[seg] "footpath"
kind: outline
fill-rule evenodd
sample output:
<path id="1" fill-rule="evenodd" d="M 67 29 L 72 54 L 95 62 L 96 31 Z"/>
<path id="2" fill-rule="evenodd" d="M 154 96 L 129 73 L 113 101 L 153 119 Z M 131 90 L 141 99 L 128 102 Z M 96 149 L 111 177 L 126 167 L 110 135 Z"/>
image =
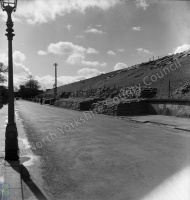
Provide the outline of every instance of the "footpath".
<path id="1" fill-rule="evenodd" d="M 20 167 L 20 161 L 8 162 L 4 160 L 5 152 L 5 131 L 8 118 L 7 116 L 8 114 L 8 107 L 7 105 L 0 109 L 0 200 L 23 200 L 23 195 L 21 178 Z"/>
<path id="2" fill-rule="evenodd" d="M 120 118 L 124 118 L 129 120 L 138 122 L 143 123 L 150 123 L 154 124 L 161 125 L 172 128 L 184 131 L 189 131 L 190 133 L 190 118 L 184 118 L 172 116 L 156 115 L 145 115 L 143 116 L 138 116 L 122 117 Z"/>

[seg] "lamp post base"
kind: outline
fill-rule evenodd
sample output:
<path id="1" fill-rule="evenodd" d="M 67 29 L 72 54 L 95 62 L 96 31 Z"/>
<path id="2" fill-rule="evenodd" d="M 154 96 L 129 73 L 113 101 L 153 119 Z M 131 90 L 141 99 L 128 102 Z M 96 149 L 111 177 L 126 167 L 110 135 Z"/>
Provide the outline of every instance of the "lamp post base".
<path id="1" fill-rule="evenodd" d="M 7 124 L 5 136 L 5 160 L 9 160 L 13 161 L 14 159 L 14 161 L 19 160 L 18 151 L 19 151 L 18 144 L 18 134 L 16 124 L 10 125 L 11 124 Z"/>

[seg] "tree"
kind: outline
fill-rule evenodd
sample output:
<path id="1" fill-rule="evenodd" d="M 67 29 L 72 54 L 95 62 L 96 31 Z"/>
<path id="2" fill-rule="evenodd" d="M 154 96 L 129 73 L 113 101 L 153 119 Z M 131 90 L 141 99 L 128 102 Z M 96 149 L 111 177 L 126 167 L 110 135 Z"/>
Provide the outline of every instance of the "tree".
<path id="1" fill-rule="evenodd" d="M 28 76 L 28 80 L 23 84 L 19 86 L 18 95 L 24 98 L 31 98 L 36 96 L 37 95 L 41 93 L 40 86 L 37 80 L 35 80 L 33 76 L 29 75 L 31 76 Z"/>
<path id="2" fill-rule="evenodd" d="M 0 62 L 0 83 L 3 83 L 7 81 L 6 76 L 5 78 L 5 74 L 8 70 L 8 69 L 4 64 Z"/>
<path id="3" fill-rule="evenodd" d="M 29 79 L 25 84 L 26 88 L 29 88 L 34 90 L 38 90 L 40 87 L 40 86 L 37 80 L 36 81 L 32 75 L 29 75 L 28 78 Z"/>
<path id="4" fill-rule="evenodd" d="M 4 86 L 0 86 L 0 104 L 5 104 L 8 102 L 8 89 Z M 1 109 L 1 105 L 0 106 Z"/>

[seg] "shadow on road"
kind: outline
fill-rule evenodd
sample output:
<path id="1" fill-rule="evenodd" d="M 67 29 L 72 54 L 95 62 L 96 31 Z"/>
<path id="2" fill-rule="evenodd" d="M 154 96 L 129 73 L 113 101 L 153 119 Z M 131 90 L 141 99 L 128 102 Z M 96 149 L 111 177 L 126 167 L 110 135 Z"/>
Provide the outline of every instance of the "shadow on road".
<path id="1" fill-rule="evenodd" d="M 30 174 L 26 167 L 24 165 L 20 164 L 20 171 L 18 171 L 18 167 L 15 167 L 14 164 L 10 163 L 12 162 L 7 161 L 11 166 L 14 170 L 21 174 L 21 177 L 22 179 L 26 184 L 30 190 L 35 196 L 38 200 L 48 200 L 47 198 L 38 187 L 33 181 L 30 177 Z"/>

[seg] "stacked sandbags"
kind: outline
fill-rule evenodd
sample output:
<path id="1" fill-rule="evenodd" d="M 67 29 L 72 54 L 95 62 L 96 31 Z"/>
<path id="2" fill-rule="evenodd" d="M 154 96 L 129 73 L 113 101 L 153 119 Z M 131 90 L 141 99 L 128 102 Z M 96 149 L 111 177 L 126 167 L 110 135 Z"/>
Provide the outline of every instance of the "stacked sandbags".
<path id="1" fill-rule="evenodd" d="M 119 98 L 132 99 L 140 98 L 141 87 L 135 86 L 129 86 L 131 87 L 121 88 L 118 95 Z"/>
<path id="2" fill-rule="evenodd" d="M 103 99 L 88 98 L 84 99 L 74 98 L 70 98 L 66 99 L 62 99 L 56 100 L 55 105 L 55 106 L 65 108 L 76 110 L 89 110 L 91 109 L 91 105 L 96 102 L 101 100 Z"/>
<path id="3" fill-rule="evenodd" d="M 71 94 L 71 92 L 63 92 L 60 96 L 60 98 L 69 98 Z"/>
<path id="4" fill-rule="evenodd" d="M 83 100 L 79 103 L 80 105 L 80 110 L 87 110 L 85 111 L 90 110 L 91 110 L 92 106 L 92 104 L 93 104 L 99 101 L 102 101 L 102 99 L 98 98 L 87 98 Z"/>
<path id="5" fill-rule="evenodd" d="M 92 110 L 96 113 L 101 114 L 112 115 L 116 115 L 117 107 L 118 105 L 114 103 L 114 102 L 110 100 L 108 104 L 108 101 L 106 100 L 102 101 L 98 101 L 97 103 L 93 103 L 92 106 Z"/>
<path id="6" fill-rule="evenodd" d="M 185 94 L 189 92 L 190 92 L 190 83 L 189 85 L 188 83 L 184 85 L 175 91 L 175 94 Z"/>
<path id="7" fill-rule="evenodd" d="M 69 98 L 70 99 L 64 99 L 56 100 L 55 102 L 55 106 L 65 108 L 76 110 L 79 110 L 80 106 L 79 102 L 77 100 Z"/>
<path id="8" fill-rule="evenodd" d="M 110 99 L 109 102 L 109 104 L 107 100 L 102 101 L 92 104 L 92 109 L 95 113 L 102 114 L 110 115 L 125 116 L 130 116 L 137 115 L 148 114 L 148 105 L 146 101 L 147 100 L 134 99 L 126 100 L 122 100 L 117 103 L 114 103 L 114 99 Z"/>
<path id="9" fill-rule="evenodd" d="M 144 87 L 146 88 L 141 88 L 140 97 L 141 98 L 154 98 L 156 95 L 158 90 L 156 89 L 158 88 L 154 88 L 148 87 L 150 88 Z"/>

